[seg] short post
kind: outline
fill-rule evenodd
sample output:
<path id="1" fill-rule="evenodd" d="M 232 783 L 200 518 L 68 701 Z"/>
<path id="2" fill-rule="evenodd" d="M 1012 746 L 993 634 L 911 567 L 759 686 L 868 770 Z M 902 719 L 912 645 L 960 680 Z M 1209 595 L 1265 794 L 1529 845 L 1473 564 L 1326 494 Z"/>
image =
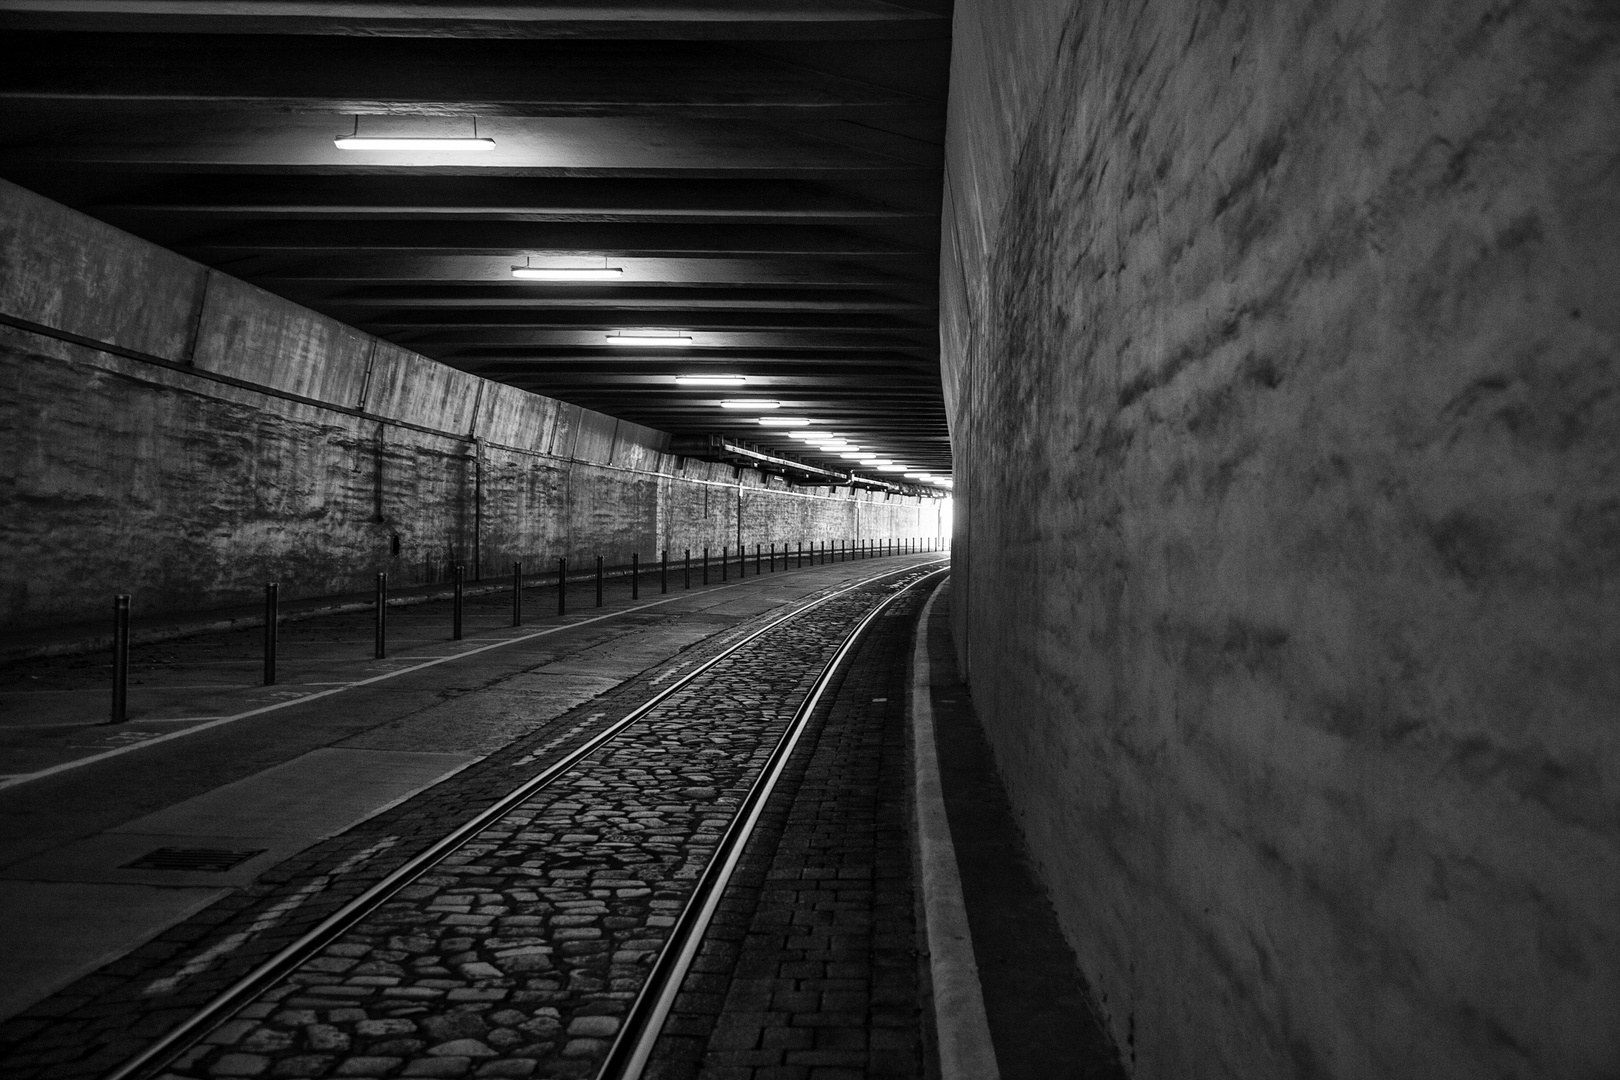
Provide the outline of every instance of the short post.
<path id="1" fill-rule="evenodd" d="M 595 562 L 596 607 L 601 608 L 603 604 L 604 580 L 604 556 L 597 555 Z"/>
<path id="2" fill-rule="evenodd" d="M 706 586 L 709 582 L 709 549 L 705 546 L 702 550 L 702 566 L 701 583 Z"/>
<path id="3" fill-rule="evenodd" d="M 567 570 L 567 557 L 559 557 L 558 562 L 558 593 L 557 612 L 559 616 L 566 615 L 566 592 Z"/>
<path id="4" fill-rule="evenodd" d="M 684 549 L 684 588 L 689 590 L 691 587 L 691 554 L 690 549 Z"/>
<path id="5" fill-rule="evenodd" d="M 522 626 L 522 566 L 521 561 L 514 561 L 513 568 L 512 626 L 517 627 Z"/>
<path id="6" fill-rule="evenodd" d="M 728 580 L 729 572 L 729 548 L 723 545 L 720 562 L 721 578 L 723 582 Z"/>
<path id="7" fill-rule="evenodd" d="M 461 640 L 463 636 L 463 589 L 464 569 L 463 564 L 457 563 L 453 569 L 453 640 Z"/>
<path id="8" fill-rule="evenodd" d="M 127 718 L 127 699 L 130 632 L 129 627 L 131 598 L 129 594 L 117 594 L 115 598 L 113 654 L 113 680 L 111 710 L 109 723 L 123 723 Z"/>
<path id="9" fill-rule="evenodd" d="M 762 548 L 760 544 L 756 543 L 756 577 L 762 572 Z"/>
<path id="10" fill-rule="evenodd" d="M 375 629 L 374 658 L 381 659 L 386 658 L 386 615 L 387 593 L 387 572 L 380 572 L 376 575 L 375 590 Z"/>
<path id="11" fill-rule="evenodd" d="M 804 564 L 803 560 L 804 556 L 804 546 L 802 540 L 797 543 L 797 568 L 802 569 Z"/>
<path id="12" fill-rule="evenodd" d="M 776 549 L 774 542 L 770 546 L 770 551 L 769 568 L 771 573 L 774 573 L 776 569 L 775 565 Z"/>
<path id="13" fill-rule="evenodd" d="M 660 578 L 661 594 L 667 594 L 669 590 L 668 582 L 669 552 L 667 548 L 661 550 L 660 563 Z"/>
<path id="14" fill-rule="evenodd" d="M 265 621 L 263 671 L 263 684 L 267 686 L 276 684 L 276 673 L 278 630 L 278 583 L 272 582 L 265 585 L 264 617 Z"/>
<path id="15" fill-rule="evenodd" d="M 631 576 L 632 592 L 632 600 L 639 599 L 639 553 L 632 553 L 632 572 Z"/>

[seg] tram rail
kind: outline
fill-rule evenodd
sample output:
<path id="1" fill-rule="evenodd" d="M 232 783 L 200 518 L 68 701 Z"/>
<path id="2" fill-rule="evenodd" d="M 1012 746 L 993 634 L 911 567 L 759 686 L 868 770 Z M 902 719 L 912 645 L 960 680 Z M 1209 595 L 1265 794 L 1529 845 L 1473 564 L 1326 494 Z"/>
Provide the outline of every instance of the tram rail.
<path id="1" fill-rule="evenodd" d="M 698 682 L 773 635 L 849 596 L 890 579 L 901 579 L 899 585 L 871 606 L 837 642 L 782 729 L 759 772 L 754 776 L 671 926 L 595 1075 L 605 1080 L 636 1080 L 640 1077 L 706 929 L 764 807 L 799 742 L 807 724 L 871 624 L 910 589 L 945 572 L 941 562 L 888 569 L 830 591 L 764 623 L 670 681 L 658 691 L 408 860 L 195 1010 L 191 1015 L 105 1076 L 107 1080 L 140 1080 L 157 1075 L 251 1002 L 274 987 L 505 818 L 603 751 Z"/>

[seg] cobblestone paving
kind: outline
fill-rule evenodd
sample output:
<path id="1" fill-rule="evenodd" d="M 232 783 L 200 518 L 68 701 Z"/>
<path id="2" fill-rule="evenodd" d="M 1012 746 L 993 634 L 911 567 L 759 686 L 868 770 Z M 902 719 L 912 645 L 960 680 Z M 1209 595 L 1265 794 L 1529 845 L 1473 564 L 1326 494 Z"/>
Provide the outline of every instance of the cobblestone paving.
<path id="1" fill-rule="evenodd" d="M 475 1076 L 581 1077 L 592 1075 L 721 830 L 827 653 L 883 587 L 841 598 L 759 641 L 687 687 L 616 742 L 502 819 L 169 1066 L 173 1077 Z M 51 1023 L 49 1007 L 5 1026 L 17 1052 L 7 1054 L 8 1076 L 70 1077 L 100 1074 L 263 958 L 497 795 L 490 788 L 559 755 L 651 691 L 668 674 L 646 677 L 619 702 L 600 698 L 589 715 L 571 714 L 508 752 L 482 784 L 458 784 L 386 816 L 395 830 L 381 836 L 374 824 L 285 867 L 278 890 L 230 898 L 146 950 L 85 981 L 57 1005 L 62 1022 Z M 141 984 L 95 1000 L 95 978 Z"/>
<path id="2" fill-rule="evenodd" d="M 898 602 L 875 624 L 806 734 L 806 741 L 765 808 L 652 1057 L 646 1080 L 846 1080 L 850 1078 L 909 1078 L 923 1075 L 920 961 L 910 858 L 905 696 L 911 627 L 927 591 L 919 589 Z"/>

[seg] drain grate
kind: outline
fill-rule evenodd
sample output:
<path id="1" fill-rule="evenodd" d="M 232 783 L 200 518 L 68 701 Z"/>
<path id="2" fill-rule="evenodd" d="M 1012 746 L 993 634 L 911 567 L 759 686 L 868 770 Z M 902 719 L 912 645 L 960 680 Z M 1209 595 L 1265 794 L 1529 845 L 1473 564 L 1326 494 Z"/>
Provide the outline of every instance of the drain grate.
<path id="1" fill-rule="evenodd" d="M 181 848 L 167 847 L 158 849 L 122 867 L 128 869 L 192 871 L 197 872 L 222 872 L 235 867 L 269 849 L 243 849 Z"/>

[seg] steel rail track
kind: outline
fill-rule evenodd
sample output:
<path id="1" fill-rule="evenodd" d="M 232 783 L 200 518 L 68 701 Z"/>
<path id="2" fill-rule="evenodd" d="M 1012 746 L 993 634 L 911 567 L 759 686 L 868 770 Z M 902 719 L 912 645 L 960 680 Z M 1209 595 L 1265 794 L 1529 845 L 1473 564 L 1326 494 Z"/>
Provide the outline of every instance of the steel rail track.
<path id="1" fill-rule="evenodd" d="M 947 571 L 943 567 L 924 574 L 873 607 L 845 637 L 816 678 L 745 797 L 705 867 L 628 1014 L 598 1074 L 598 1080 L 639 1080 L 708 926 L 768 800 L 810 720 L 839 669 L 853 653 L 866 629 L 890 606 L 915 587 Z"/>
<path id="2" fill-rule="evenodd" d="M 103 1080 L 139 1080 L 154 1074 L 207 1035 L 220 1022 L 391 899 L 485 829 L 580 764 L 687 685 L 766 634 L 830 602 L 885 578 L 913 572 L 930 563 L 886 570 L 807 602 L 757 628 L 678 678 L 564 756 L 410 859 L 203 1005 L 190 1016 L 108 1074 Z M 683 975 L 718 899 L 718 891 L 696 923 L 697 933 L 688 946 L 689 918 L 718 862 L 727 861 L 720 884 L 721 891 L 742 849 L 739 841 L 728 860 L 721 860 L 737 824 L 748 812 L 750 832 L 764 800 L 755 798 L 758 777 L 684 909 L 628 1019 L 634 1019 L 677 940 L 682 941 L 680 966 L 667 969 Z M 877 604 L 849 633 L 823 669 L 787 728 L 794 742 L 835 671 L 873 618 L 911 587 L 944 571 L 936 568 Z M 674 988 L 650 1002 L 658 1023 L 650 1028 L 644 1019 L 636 1028 L 648 1042 L 644 1050 L 634 1046 L 626 1059 L 637 1070 L 624 1076 L 638 1076 L 673 1000 Z M 761 775 L 773 789 L 791 747 L 779 742 Z M 599 1075 L 604 1077 L 625 1039 L 622 1031 Z"/>

